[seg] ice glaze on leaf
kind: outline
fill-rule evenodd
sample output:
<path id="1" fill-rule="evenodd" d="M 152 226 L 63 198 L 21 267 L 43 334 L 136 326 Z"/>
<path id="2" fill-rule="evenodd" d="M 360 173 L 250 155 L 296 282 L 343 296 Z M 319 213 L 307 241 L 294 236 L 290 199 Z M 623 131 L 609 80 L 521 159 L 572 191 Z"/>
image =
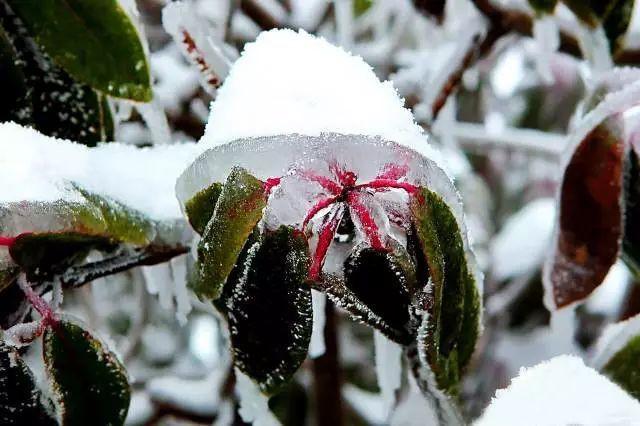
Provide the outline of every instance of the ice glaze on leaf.
<path id="1" fill-rule="evenodd" d="M 391 252 L 377 250 L 367 246 L 356 247 L 345 261 L 344 266 L 344 287 L 354 296 L 357 306 L 363 305 L 383 321 L 384 327 L 376 321 L 370 324 L 384 333 L 391 339 L 402 344 L 407 344 L 411 336 L 409 332 L 409 318 L 410 291 L 415 285 L 415 268 L 402 247 L 398 243 Z M 340 303 L 348 307 L 349 303 Z M 387 330 L 394 330 L 390 334 Z"/>
<path id="2" fill-rule="evenodd" d="M 0 424 L 10 426 L 28 425 L 33 426 L 55 426 L 57 423 L 50 412 L 50 408 L 43 403 L 42 395 L 36 384 L 33 374 L 17 352 L 0 341 Z"/>
<path id="3" fill-rule="evenodd" d="M 640 371 L 638 364 L 640 357 L 640 334 L 631 338 L 623 348 L 614 355 L 603 367 L 603 372 L 624 389 L 637 399 L 640 399 Z"/>
<path id="4" fill-rule="evenodd" d="M 92 424 L 109 425 L 123 425 L 128 409 L 130 400 L 130 388 L 124 367 L 116 357 L 106 346 L 78 324 L 64 318 L 45 330 L 43 341 L 43 355 L 48 376 L 52 382 L 55 396 L 61 412 L 62 424 L 66 426 L 84 426 Z"/>
<path id="5" fill-rule="evenodd" d="M 244 273 L 234 282 L 229 282 L 233 287 L 230 298 L 227 303 L 231 340 L 236 367 L 257 382 L 263 392 L 270 394 L 276 392 L 280 386 L 288 381 L 306 357 L 312 329 L 312 305 L 310 288 L 306 282 L 310 262 L 308 243 L 303 234 L 292 228 L 283 226 L 275 231 L 268 231 L 248 250 Z"/>
<path id="6" fill-rule="evenodd" d="M 624 209 L 625 214 L 623 248 L 623 258 L 626 263 L 636 274 L 640 274 L 640 163 L 637 151 L 631 148 L 627 158 L 627 169 L 625 174 Z"/>
<path id="7" fill-rule="evenodd" d="M 200 191 L 187 201 L 184 206 L 187 217 L 192 227 L 198 234 L 202 235 L 207 224 L 213 215 L 216 204 L 222 190 L 223 185 L 221 183 L 215 182 L 208 187 Z"/>
<path id="8" fill-rule="evenodd" d="M 548 259 L 545 269 L 546 280 L 551 284 L 553 302 L 558 307 L 562 307 L 585 298 L 598 287 L 617 258 L 620 248 L 623 215 L 622 206 L 623 168 L 625 153 L 622 124 L 619 117 L 613 116 L 595 128 L 579 143 L 566 168 L 561 186 L 559 217 L 554 255 Z"/>
<path id="9" fill-rule="evenodd" d="M 410 247 L 414 250 L 418 266 L 418 276 L 424 289 L 414 297 L 414 311 L 420 324 L 418 335 L 417 350 L 422 353 L 421 359 L 425 359 L 434 373 L 439 388 L 452 395 L 457 393 L 459 380 L 473 353 L 480 329 L 480 298 L 474 277 L 468 266 L 460 228 L 449 207 L 439 195 L 422 187 L 411 203 L 415 234 L 410 236 Z"/>
<path id="10" fill-rule="evenodd" d="M 111 96 L 145 102 L 151 100 L 152 96 L 149 69 L 145 53 L 137 30 L 117 0 L 8 0 L 9 4 L 25 23 L 37 42 L 53 59 L 59 65 L 77 79 Z"/>
<path id="11" fill-rule="evenodd" d="M 266 204 L 266 195 L 262 182 L 251 175 L 245 170 L 239 167 L 234 167 L 227 178 L 216 204 L 213 215 L 204 230 L 202 238 L 198 247 L 198 258 L 200 265 L 199 287 L 194 289 L 199 296 L 214 299 L 218 298 L 229 274 L 233 268 L 248 237 L 262 216 L 262 212 Z"/>

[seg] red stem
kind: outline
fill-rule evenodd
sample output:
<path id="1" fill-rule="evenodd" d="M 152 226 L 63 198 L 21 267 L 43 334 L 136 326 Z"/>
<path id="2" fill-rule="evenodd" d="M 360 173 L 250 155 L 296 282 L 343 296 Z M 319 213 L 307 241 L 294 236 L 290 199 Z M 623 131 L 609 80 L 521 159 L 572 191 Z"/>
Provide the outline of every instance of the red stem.
<path id="1" fill-rule="evenodd" d="M 375 179 L 376 180 L 384 179 L 397 180 L 401 178 L 405 177 L 408 172 L 409 168 L 408 164 L 399 165 L 395 163 L 387 163 L 384 167 L 382 171 Z"/>
<path id="2" fill-rule="evenodd" d="M 300 171 L 299 173 L 301 177 L 318 184 L 324 189 L 328 191 L 334 195 L 338 195 L 343 191 L 340 185 L 332 180 L 326 177 L 318 175 L 310 171 Z"/>
<path id="3" fill-rule="evenodd" d="M 339 207 L 332 212 L 322 225 L 318 238 L 318 242 L 312 259 L 312 263 L 309 272 L 309 279 L 316 280 L 319 278 L 328 250 L 333 239 L 338 226 L 342 218 L 343 210 Z"/>
<path id="4" fill-rule="evenodd" d="M 358 218 L 361 224 L 366 237 L 367 237 L 368 241 L 372 248 L 379 250 L 384 250 L 385 248 L 380 236 L 379 229 L 374 219 L 371 215 L 368 208 L 364 205 L 360 199 L 361 194 L 355 191 L 353 191 L 348 194 L 348 204 L 351 210 Z"/>
<path id="5" fill-rule="evenodd" d="M 21 275 L 17 280 L 19 286 L 34 309 L 42 316 L 43 326 L 50 325 L 55 325 L 58 321 L 53 311 L 47 302 L 40 296 L 36 293 L 23 275 Z"/>
<path id="6" fill-rule="evenodd" d="M 308 223 L 318 212 L 334 203 L 337 199 L 337 197 L 330 197 L 322 199 L 315 204 L 309 211 L 305 217 L 303 221 L 302 228 L 303 233 Z"/>
<path id="7" fill-rule="evenodd" d="M 2 246 L 11 247 L 14 243 L 17 237 L 6 237 L 0 236 L 0 246 Z"/>
<path id="8" fill-rule="evenodd" d="M 281 178 L 279 177 L 271 177 L 266 180 L 263 184 L 264 189 L 268 197 L 274 187 L 278 186 L 281 182 Z"/>
<path id="9" fill-rule="evenodd" d="M 369 182 L 362 184 L 356 186 L 355 188 L 359 189 L 364 188 L 370 188 L 378 190 L 387 190 L 391 188 L 402 189 L 410 194 L 414 194 L 418 191 L 418 187 L 412 184 L 405 182 L 397 182 L 396 180 L 388 179 L 376 179 Z"/>

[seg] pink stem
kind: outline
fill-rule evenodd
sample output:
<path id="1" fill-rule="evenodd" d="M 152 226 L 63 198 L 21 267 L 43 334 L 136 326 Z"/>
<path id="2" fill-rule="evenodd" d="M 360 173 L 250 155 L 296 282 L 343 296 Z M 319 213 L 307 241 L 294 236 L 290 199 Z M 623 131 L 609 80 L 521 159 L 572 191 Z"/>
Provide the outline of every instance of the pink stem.
<path id="1" fill-rule="evenodd" d="M 372 248 L 379 250 L 384 250 L 385 248 L 380 236 L 378 227 L 365 204 L 360 199 L 360 193 L 353 191 L 348 194 L 348 204 L 352 213 L 355 213 L 361 224 L 366 237 L 367 237 L 368 241 Z"/>
<path id="2" fill-rule="evenodd" d="M 272 189 L 277 186 L 281 183 L 281 178 L 279 177 L 271 177 L 266 180 L 263 184 L 265 192 L 266 192 L 267 196 L 271 193 Z"/>
<path id="3" fill-rule="evenodd" d="M 340 185 L 327 177 L 321 176 L 309 171 L 299 171 L 300 176 L 310 181 L 317 183 L 324 189 L 328 191 L 334 195 L 338 195 L 343 191 Z"/>
<path id="4" fill-rule="evenodd" d="M 409 168 L 408 164 L 399 165 L 395 163 L 387 163 L 384 167 L 382 171 L 376 178 L 376 180 L 380 179 L 384 179 L 397 180 L 401 178 L 405 177 L 408 172 Z"/>
<path id="5" fill-rule="evenodd" d="M 333 239 L 338 226 L 342 218 L 343 210 L 340 207 L 332 212 L 330 218 L 326 219 L 322 226 L 318 236 L 318 242 L 312 259 L 312 263 L 309 270 L 309 278 L 312 280 L 316 280 L 319 278 L 328 250 Z"/>
<path id="6" fill-rule="evenodd" d="M 46 301 L 42 297 L 35 293 L 33 289 L 26 279 L 24 275 L 20 275 L 17 280 L 19 286 L 24 293 L 27 299 L 33 307 L 42 317 L 43 325 L 47 325 L 49 324 L 54 325 L 58 321 L 53 311 Z"/>
<path id="7" fill-rule="evenodd" d="M 6 237 L 0 236 L 0 246 L 2 246 L 11 247 L 14 243 L 17 237 Z"/>
<path id="8" fill-rule="evenodd" d="M 418 191 L 418 187 L 412 184 L 405 182 L 399 182 L 395 180 L 389 179 L 376 179 L 369 182 L 356 186 L 357 189 L 364 188 L 370 188 L 378 190 L 387 190 L 391 188 L 403 189 L 410 194 L 414 194 Z"/>
<path id="9" fill-rule="evenodd" d="M 329 197 L 320 200 L 311 208 L 305 217 L 303 221 L 302 228 L 303 233 L 309 222 L 318 212 L 334 203 L 337 199 L 337 197 Z"/>

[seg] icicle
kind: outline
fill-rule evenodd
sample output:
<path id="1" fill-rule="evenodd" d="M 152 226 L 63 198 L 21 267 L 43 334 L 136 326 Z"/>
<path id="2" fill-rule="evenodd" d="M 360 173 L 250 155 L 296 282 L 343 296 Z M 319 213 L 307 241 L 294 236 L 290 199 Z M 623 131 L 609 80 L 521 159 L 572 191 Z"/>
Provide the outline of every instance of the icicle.
<path id="1" fill-rule="evenodd" d="M 157 294 L 159 299 L 159 303 L 162 308 L 168 310 L 172 308 L 172 290 L 173 282 L 169 266 L 165 264 L 161 264 L 152 266 L 142 267 L 142 271 L 146 282 L 147 288 L 150 294 Z"/>
<path id="2" fill-rule="evenodd" d="M 387 339 L 383 334 L 374 329 L 375 366 L 378 385 L 385 407 L 386 414 L 390 414 L 393 407 L 396 401 L 396 392 L 400 387 L 401 383 L 402 365 L 401 359 L 402 353 L 402 348 L 397 344 Z"/>
<path id="3" fill-rule="evenodd" d="M 534 38 L 537 43 L 536 47 L 537 51 L 535 58 L 536 69 L 545 84 L 550 85 L 554 83 L 554 78 L 551 67 L 551 59 L 559 47 L 560 43 L 559 32 L 558 26 L 553 15 L 546 15 L 534 21 L 533 32 Z"/>
<path id="4" fill-rule="evenodd" d="M 312 334 L 309 349 L 309 357 L 313 359 L 322 356 L 325 352 L 324 330 L 325 326 L 325 317 L 326 295 L 312 289 L 313 322 Z"/>
<path id="5" fill-rule="evenodd" d="M 578 42 L 586 60 L 592 65 L 593 69 L 596 73 L 607 71 L 613 67 L 613 61 L 611 56 L 609 43 L 604 30 L 602 26 L 600 25 L 594 29 L 589 28 L 581 24 L 578 33 Z"/>
<path id="6" fill-rule="evenodd" d="M 354 42 L 354 27 L 353 4 L 351 0 L 333 0 L 335 13 L 336 25 L 337 41 L 339 45 L 346 49 L 350 49 Z"/>
<path id="7" fill-rule="evenodd" d="M 155 99 L 148 103 L 135 103 L 134 105 L 144 120 L 150 132 L 154 144 L 167 144 L 171 142 L 171 132 L 165 113 L 156 100 Z"/>
<path id="8" fill-rule="evenodd" d="M 280 423 L 269 409 L 268 404 L 268 399 L 265 395 L 261 393 L 257 385 L 247 376 L 237 369 L 235 369 L 236 383 L 235 389 L 239 400 L 239 414 L 244 422 L 251 423 L 255 426 L 271 426 L 280 425 Z"/>
<path id="9" fill-rule="evenodd" d="M 180 325 L 185 325 L 187 321 L 187 315 L 191 312 L 192 308 L 191 301 L 187 287 L 187 274 L 186 255 L 173 258 L 170 262 L 174 286 L 174 291 L 176 307 L 176 318 Z"/>

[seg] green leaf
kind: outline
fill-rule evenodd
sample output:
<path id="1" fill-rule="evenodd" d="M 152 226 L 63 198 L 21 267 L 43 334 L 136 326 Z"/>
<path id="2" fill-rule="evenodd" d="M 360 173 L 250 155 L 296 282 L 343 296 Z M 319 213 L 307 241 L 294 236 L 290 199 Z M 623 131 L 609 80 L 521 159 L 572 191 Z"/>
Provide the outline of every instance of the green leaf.
<path id="1" fill-rule="evenodd" d="M 410 248 L 414 251 L 418 264 L 418 276 L 423 286 L 423 291 L 415 297 L 416 305 L 414 309 L 421 323 L 418 335 L 418 350 L 423 353 L 436 377 L 438 387 L 451 395 L 457 394 L 460 378 L 474 351 L 480 328 L 480 298 L 474 277 L 467 263 L 462 234 L 457 222 L 449 207 L 439 195 L 422 187 L 419 192 L 411 201 L 411 211 L 413 216 L 415 233 L 410 236 Z"/>
<path id="2" fill-rule="evenodd" d="M 69 426 L 97 424 L 106 425 L 123 425 L 128 409 L 130 400 L 130 388 L 124 367 L 112 352 L 100 341 L 76 323 L 64 318 L 45 330 L 43 341 L 43 356 L 48 376 L 52 382 L 56 400 L 59 407 L 63 425 Z"/>
<path id="3" fill-rule="evenodd" d="M 640 334 L 633 337 L 626 343 L 624 347 L 615 354 L 612 357 L 603 367 L 603 372 L 635 398 L 640 400 L 640 370 L 638 367 L 638 360 L 640 360 Z"/>
<path id="4" fill-rule="evenodd" d="M 545 266 L 552 290 L 552 300 L 558 308 L 584 299 L 600 285 L 619 254 L 622 236 L 623 216 L 622 195 L 625 154 L 624 133 L 620 117 L 612 116 L 596 127 L 577 145 L 565 169 L 560 189 L 559 221 L 556 233 L 555 256 L 549 260 Z"/>
<path id="5" fill-rule="evenodd" d="M 0 117 L 1 121 L 12 120 L 24 125 L 32 126 L 42 133 L 59 138 L 71 140 L 90 146 L 95 146 L 97 142 L 113 139 L 113 125 L 110 109 L 106 108 L 106 101 L 89 86 L 75 82 L 66 72 L 55 65 L 48 56 L 38 49 L 20 20 L 2 3 L 0 7 L 0 27 L 4 28 L 5 40 L 8 44 L 5 49 L 5 54 L 15 59 L 9 64 L 3 63 L 0 68 L 7 69 L 7 78 L 11 78 L 12 84 L 6 87 L 9 96 L 3 96 L 0 102 Z M 19 82 L 21 74 L 23 85 Z"/>
<path id="6" fill-rule="evenodd" d="M 201 235 L 203 234 L 207 224 L 213 215 L 216 204 L 222 190 L 223 185 L 221 183 L 215 182 L 208 187 L 200 191 L 185 203 L 185 212 L 190 223 L 195 231 Z"/>
<path id="7" fill-rule="evenodd" d="M 229 282 L 231 296 L 227 303 L 227 307 L 232 347 L 236 367 L 257 382 L 262 391 L 269 394 L 274 393 L 291 378 L 306 357 L 312 329 L 312 313 L 311 290 L 306 281 L 310 262 L 308 244 L 304 235 L 292 228 L 284 226 L 275 231 L 268 231 L 248 249 L 245 272 L 233 282 Z"/>
<path id="8" fill-rule="evenodd" d="M 218 298 L 228 276 L 236 263 L 248 237 L 262 216 L 262 212 L 266 205 L 266 194 L 261 181 L 252 176 L 245 170 L 239 167 L 234 167 L 227 178 L 216 204 L 213 215 L 205 228 L 198 249 L 198 258 L 200 265 L 199 287 L 193 289 L 199 296 L 214 299 Z"/>
<path id="9" fill-rule="evenodd" d="M 0 341 L 0 424 L 7 426 L 29 425 L 34 426 L 54 426 L 58 424 L 51 413 L 51 408 L 43 403 L 43 396 L 36 384 L 33 374 L 17 352 Z"/>
<path id="10" fill-rule="evenodd" d="M 8 0 L 9 4 L 24 22 L 37 42 L 55 62 L 78 80 L 102 92 L 115 97 L 147 102 L 152 98 L 149 68 L 141 40 L 135 27 L 117 0 Z"/>
<path id="11" fill-rule="evenodd" d="M 410 316 L 409 317 L 410 292 L 415 286 L 415 267 L 402 247 L 398 244 L 388 251 L 381 251 L 365 246 L 356 247 L 345 261 L 344 266 L 344 285 L 357 301 L 355 307 L 348 310 L 361 309 L 361 304 L 375 314 L 376 318 L 370 324 L 398 343 L 405 344 L 412 338 L 409 328 Z M 349 302 L 340 304 L 348 306 Z M 377 319 L 382 319 L 381 324 Z"/>

